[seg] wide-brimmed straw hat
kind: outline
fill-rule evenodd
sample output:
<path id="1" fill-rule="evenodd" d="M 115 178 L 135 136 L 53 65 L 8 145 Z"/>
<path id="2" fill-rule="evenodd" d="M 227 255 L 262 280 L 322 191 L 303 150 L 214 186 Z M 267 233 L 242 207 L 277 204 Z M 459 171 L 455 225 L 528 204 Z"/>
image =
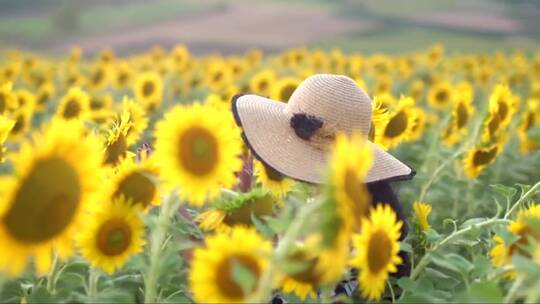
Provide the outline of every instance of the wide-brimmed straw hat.
<path id="1" fill-rule="evenodd" d="M 236 122 L 243 130 L 243 138 L 258 159 L 282 174 L 301 181 L 313 183 L 323 183 L 333 140 L 338 132 L 350 134 L 359 129 L 367 137 L 371 124 L 372 109 L 370 97 L 351 78 L 339 75 L 319 74 L 305 79 L 293 93 L 287 103 L 273 100 L 253 94 L 239 95 L 233 98 L 232 108 Z M 413 178 L 415 171 L 370 141 L 374 154 L 374 162 L 366 177 L 366 182 L 403 180 Z"/>

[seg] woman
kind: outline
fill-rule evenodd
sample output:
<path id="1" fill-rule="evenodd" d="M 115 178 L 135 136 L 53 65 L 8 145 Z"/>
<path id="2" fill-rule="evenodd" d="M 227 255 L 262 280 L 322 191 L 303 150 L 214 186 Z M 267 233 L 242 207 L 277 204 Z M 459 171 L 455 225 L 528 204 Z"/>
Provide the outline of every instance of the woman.
<path id="1" fill-rule="evenodd" d="M 293 93 L 287 103 L 255 95 L 238 95 L 233 98 L 232 109 L 237 125 L 242 129 L 243 140 L 257 159 L 282 174 L 299 181 L 316 184 L 321 184 L 325 182 L 324 169 L 328 167 L 329 151 L 337 133 L 351 134 L 358 131 L 367 136 L 371 123 L 371 101 L 367 94 L 348 76 L 321 74 L 312 76 L 303 81 Z M 404 223 L 405 219 L 396 196 L 392 190 L 390 182 L 410 179 L 415 175 L 415 171 L 373 143 L 366 141 L 372 147 L 374 155 L 373 165 L 367 174 L 365 181 L 372 198 L 372 205 L 383 203 L 389 204 Z M 398 269 L 397 276 L 408 275 L 411 269 L 406 254 L 401 253 L 404 263 Z M 408 228 L 403 224 L 401 239 L 405 238 Z"/>

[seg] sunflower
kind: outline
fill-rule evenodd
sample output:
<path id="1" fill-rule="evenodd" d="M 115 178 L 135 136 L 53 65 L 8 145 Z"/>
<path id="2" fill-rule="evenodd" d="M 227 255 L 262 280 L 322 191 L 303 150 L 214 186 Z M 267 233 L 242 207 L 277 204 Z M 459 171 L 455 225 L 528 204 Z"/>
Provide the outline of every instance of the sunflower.
<path id="1" fill-rule="evenodd" d="M 267 69 L 260 72 L 256 74 L 251 78 L 249 83 L 249 87 L 251 91 L 260 95 L 269 96 L 270 94 L 270 90 L 276 80 L 276 74 L 271 70 Z"/>
<path id="2" fill-rule="evenodd" d="M 114 73 L 114 85 L 119 89 L 124 89 L 129 87 L 132 83 L 134 77 L 134 73 L 131 66 L 126 62 L 120 62 L 115 66 Z"/>
<path id="3" fill-rule="evenodd" d="M 253 227 L 252 216 L 263 222 L 265 216 L 271 216 L 273 211 L 274 199 L 268 192 L 260 189 L 255 189 L 248 193 L 240 193 L 231 197 L 224 197 L 212 203 L 212 207 L 208 210 L 198 215 L 196 220 L 203 231 L 213 231 L 224 232 L 229 231 L 232 227 L 236 226 Z"/>
<path id="4" fill-rule="evenodd" d="M 163 82 L 161 78 L 157 73 L 151 72 L 146 72 L 141 74 L 137 77 L 135 81 L 134 90 L 135 100 L 140 103 L 143 104 L 148 111 L 153 111 L 161 105 L 163 97 Z"/>
<path id="5" fill-rule="evenodd" d="M 289 99 L 300 83 L 300 79 L 289 77 L 279 79 L 279 80 L 275 82 L 271 88 L 270 94 L 272 99 L 287 103 Z"/>
<path id="6" fill-rule="evenodd" d="M 132 125 L 129 112 L 123 111 L 122 113 L 107 131 L 106 138 L 104 154 L 104 163 L 108 165 L 115 166 L 119 164 L 122 159 L 132 156 L 128 150 L 127 137 L 128 132 Z"/>
<path id="7" fill-rule="evenodd" d="M 159 194 L 157 182 L 159 173 L 152 156 L 147 156 L 147 153 L 142 153 L 141 161 L 137 162 L 132 158 L 124 158 L 118 165 L 114 173 L 109 179 L 110 188 L 106 196 L 112 200 L 115 198 L 124 197 L 126 201 L 139 205 L 145 210 L 151 205 L 159 205 Z"/>
<path id="8" fill-rule="evenodd" d="M 5 157 L 7 149 L 4 145 L 8 137 L 8 136 L 15 124 L 15 121 L 12 120 L 2 115 L 0 115 L 0 163 L 2 163 L 5 161 Z"/>
<path id="9" fill-rule="evenodd" d="M 139 208 L 134 208 L 131 201 L 118 198 L 105 205 L 102 205 L 92 211 L 88 216 L 92 218 L 76 235 L 76 241 L 82 256 L 89 262 L 91 266 L 102 269 L 107 273 L 111 274 L 121 267 L 128 261 L 129 257 L 142 251 L 145 243 L 144 238 L 144 224 L 138 213 Z"/>
<path id="10" fill-rule="evenodd" d="M 68 93 L 61 98 L 56 114 L 56 118 L 67 120 L 73 120 L 78 119 L 82 120 L 86 118 L 89 113 L 89 105 L 90 99 L 86 92 L 77 87 L 74 87 L 69 89 Z"/>
<path id="11" fill-rule="evenodd" d="M 391 93 L 392 87 L 392 78 L 389 76 L 385 74 L 382 75 L 377 77 L 373 90 L 374 94 L 378 95 L 386 93 Z"/>
<path id="12" fill-rule="evenodd" d="M 473 179 L 479 176 L 486 166 L 494 162 L 501 149 L 499 145 L 495 144 L 491 146 L 483 148 L 479 147 L 475 148 L 471 148 L 468 153 L 463 162 L 465 174 L 468 178 Z"/>
<path id="13" fill-rule="evenodd" d="M 291 266 L 290 269 L 283 269 L 285 276 L 282 280 L 281 285 L 281 289 L 286 293 L 293 293 L 299 297 L 303 302 L 308 296 L 315 300 L 317 296 L 316 289 L 322 282 L 322 277 L 320 272 L 318 271 L 317 266 L 319 260 L 317 253 L 316 248 L 311 245 L 309 239 L 304 243 L 298 243 L 294 245 L 287 256 L 287 262 L 285 265 Z"/>
<path id="14" fill-rule="evenodd" d="M 381 143 L 386 148 L 390 149 L 398 145 L 403 141 L 409 139 L 412 135 L 418 113 L 413 109 L 414 101 L 409 97 L 401 97 L 396 108 L 390 115 L 388 121 L 384 127 L 379 139 L 375 140 Z"/>
<path id="15" fill-rule="evenodd" d="M 444 47 L 440 44 L 436 44 L 432 46 L 431 46 L 429 50 L 427 51 L 426 56 L 427 62 L 431 65 L 435 65 L 440 62 L 444 55 Z"/>
<path id="16" fill-rule="evenodd" d="M 88 85 L 91 91 L 98 91 L 104 89 L 107 85 L 111 76 L 111 67 L 107 64 L 100 64 L 91 71 L 89 76 L 87 85 Z"/>
<path id="17" fill-rule="evenodd" d="M 523 113 L 518 129 L 518 136 L 520 140 L 520 151 L 523 153 L 529 153 L 536 150 L 540 149 L 540 139 L 531 137 L 529 133 L 537 128 L 540 124 L 540 100 L 534 98 L 529 100 L 530 105 L 527 110 Z"/>
<path id="18" fill-rule="evenodd" d="M 268 266 L 272 247 L 271 243 L 265 240 L 254 230 L 241 227 L 235 227 L 228 233 L 220 233 L 208 237 L 205 242 L 206 247 L 195 249 L 189 275 L 189 282 L 195 302 L 202 303 L 233 303 L 248 302 L 253 295 L 262 275 Z M 250 274 L 252 285 L 248 286 L 241 286 L 233 274 L 239 271 Z"/>
<path id="19" fill-rule="evenodd" d="M 131 122 L 131 125 L 127 133 L 126 139 L 128 146 L 131 146 L 138 142 L 146 129 L 148 125 L 149 120 L 143 107 L 132 99 L 124 97 L 122 104 L 122 108 L 123 112 L 129 113 L 129 117 Z"/>
<path id="20" fill-rule="evenodd" d="M 26 106 L 27 107 L 23 107 L 13 110 L 10 116 L 15 122 L 14 126 L 12 127 L 8 137 L 11 140 L 17 140 L 22 138 L 27 132 L 30 128 L 32 124 L 33 112 L 30 107 Z"/>
<path id="21" fill-rule="evenodd" d="M 365 187 L 364 180 L 373 163 L 373 152 L 370 147 L 363 139 L 361 134 L 356 133 L 350 138 L 343 134 L 338 134 L 332 152 L 331 163 L 331 184 L 333 188 L 334 196 L 345 221 L 345 225 L 353 230 L 359 230 L 362 218 L 367 215 L 371 201 L 368 193 Z"/>
<path id="22" fill-rule="evenodd" d="M 487 117 L 484 122 L 482 136 L 482 141 L 486 143 L 497 142 L 502 137 L 504 128 L 501 122 L 500 116 L 496 113 L 489 113 Z"/>
<path id="23" fill-rule="evenodd" d="M 89 101 L 89 109 L 94 113 L 104 110 L 106 110 L 110 109 L 113 103 L 113 99 L 111 95 L 110 94 L 106 94 L 104 95 L 92 95 L 92 96 Z"/>
<path id="24" fill-rule="evenodd" d="M 262 185 L 262 187 L 270 191 L 274 195 L 281 198 L 291 191 L 295 183 L 293 180 L 285 176 L 271 167 L 267 165 L 260 161 L 255 161 L 254 167 L 257 181 Z"/>
<path id="25" fill-rule="evenodd" d="M 188 49 L 183 45 L 179 45 L 175 46 L 170 55 L 174 69 L 178 71 L 184 71 L 188 65 L 188 63 L 190 59 L 190 54 Z"/>
<path id="26" fill-rule="evenodd" d="M 172 186 L 180 186 L 183 196 L 189 198 L 190 203 L 201 206 L 207 199 L 215 198 L 220 192 L 221 187 L 229 188 L 233 186 L 236 180 L 235 173 L 243 166 L 240 157 L 242 150 L 238 129 L 222 127 L 230 124 L 230 117 L 222 112 L 211 107 L 198 104 L 189 106 L 176 106 L 166 114 L 164 119 L 157 124 L 155 134 L 156 138 L 156 159 L 161 170 L 164 180 Z"/>
<path id="27" fill-rule="evenodd" d="M 396 106 L 397 102 L 396 98 L 391 94 L 387 92 L 386 93 L 380 94 L 375 96 L 374 101 L 377 99 L 379 104 L 380 104 L 380 108 L 388 109 L 392 107 Z"/>
<path id="28" fill-rule="evenodd" d="M 72 253 L 72 234 L 79 226 L 86 210 L 93 203 L 100 188 L 101 156 L 98 139 L 91 135 L 86 135 L 82 125 L 75 121 L 53 120 L 52 124 L 45 129 L 44 134 L 35 136 L 32 143 L 27 142 L 23 143 L 20 152 L 12 156 L 16 173 L 3 184 L 3 194 L 0 206 L 0 246 L 2 253 L 0 260 L 0 269 L 13 274 L 18 274 L 23 271 L 29 257 L 33 257 L 37 269 L 41 274 L 50 268 L 52 250 L 55 249 L 61 257 L 66 257 Z"/>
<path id="29" fill-rule="evenodd" d="M 516 221 L 511 222 L 508 226 L 508 230 L 519 238 L 511 244 L 506 244 L 498 234 L 494 238 L 495 245 L 489 252 L 493 265 L 498 267 L 502 267 L 510 264 L 512 255 L 517 254 L 528 257 L 531 255 L 521 247 L 529 245 L 532 240 L 537 242 L 540 241 L 540 237 L 538 235 L 528 223 L 530 219 L 540 220 L 540 205 L 535 204 L 526 209 L 520 210 L 517 217 Z M 511 271 L 506 274 L 509 279 L 515 276 L 515 272 Z"/>
<path id="30" fill-rule="evenodd" d="M 459 91 L 456 95 L 456 101 L 453 106 L 451 124 L 448 128 L 447 136 L 445 136 L 445 142 L 448 146 L 452 146 L 463 136 L 467 134 L 468 130 L 467 125 L 472 120 L 474 112 L 474 108 L 472 104 L 472 97 L 471 93 Z"/>
<path id="31" fill-rule="evenodd" d="M 369 134 L 368 135 L 368 139 L 373 142 L 380 146 L 384 149 L 387 149 L 382 144 L 381 140 L 383 131 L 390 118 L 387 108 L 383 104 L 378 96 L 373 99 L 372 106 L 372 116 Z"/>
<path id="32" fill-rule="evenodd" d="M 417 79 L 412 82 L 409 88 L 408 94 L 417 102 L 421 100 L 423 96 L 424 92 L 424 82 L 421 80 Z"/>
<path id="33" fill-rule="evenodd" d="M 7 83 L 0 84 L 0 114 L 6 113 L 4 112 L 9 109 L 16 108 L 16 100 L 14 99 L 14 95 L 12 91 L 12 86 L 11 82 L 5 82 Z"/>
<path id="34" fill-rule="evenodd" d="M 19 108 L 25 107 L 29 109 L 33 112 L 36 106 L 36 98 L 33 93 L 27 90 L 23 89 L 14 92 L 14 96 L 16 101 L 16 107 Z"/>
<path id="35" fill-rule="evenodd" d="M 489 112 L 493 115 L 497 115 L 500 122 L 501 127 L 503 128 L 509 125 L 512 118 L 517 109 L 519 101 L 517 96 L 513 94 L 507 85 L 497 85 L 490 95 L 489 100 Z"/>
<path id="36" fill-rule="evenodd" d="M 361 233 L 353 236 L 353 245 L 356 250 L 356 255 L 351 261 L 351 265 L 360 268 L 359 282 L 361 289 L 362 296 L 372 300 L 379 300 L 385 288 L 385 284 L 389 274 L 397 271 L 397 267 L 402 261 L 398 254 L 400 246 L 399 241 L 400 233 L 403 223 L 397 219 L 396 215 L 389 205 L 385 204 L 379 204 L 369 213 L 369 219 L 364 219 Z"/>
<path id="37" fill-rule="evenodd" d="M 428 92 L 428 96 L 427 98 L 429 103 L 433 108 L 438 109 L 444 109 L 448 107 L 453 101 L 454 89 L 450 83 L 445 81 L 440 81 L 431 86 Z"/>
<path id="38" fill-rule="evenodd" d="M 39 110 L 44 110 L 48 105 L 48 104 L 54 95 L 55 93 L 55 88 L 53 83 L 51 82 L 45 82 L 39 87 L 36 98 L 36 105 Z"/>
<path id="39" fill-rule="evenodd" d="M 414 107 L 412 108 L 413 112 L 412 118 L 413 117 L 412 123 L 413 127 L 412 127 L 410 135 L 407 137 L 406 141 L 410 142 L 418 140 L 423 137 L 421 136 L 423 135 L 427 120 L 427 116 L 425 112 L 419 107 Z"/>
<path id="40" fill-rule="evenodd" d="M 218 91 L 222 89 L 228 85 L 232 83 L 233 77 L 233 73 L 230 67 L 221 60 L 213 60 L 209 65 L 206 72 L 207 74 L 205 82 L 211 90 Z"/>
<path id="41" fill-rule="evenodd" d="M 432 208 L 429 204 L 421 202 L 414 202 L 413 205 L 413 209 L 416 219 L 417 222 L 421 230 L 421 231 L 425 231 L 431 228 L 431 225 L 429 224 L 428 217 L 432 210 Z"/>

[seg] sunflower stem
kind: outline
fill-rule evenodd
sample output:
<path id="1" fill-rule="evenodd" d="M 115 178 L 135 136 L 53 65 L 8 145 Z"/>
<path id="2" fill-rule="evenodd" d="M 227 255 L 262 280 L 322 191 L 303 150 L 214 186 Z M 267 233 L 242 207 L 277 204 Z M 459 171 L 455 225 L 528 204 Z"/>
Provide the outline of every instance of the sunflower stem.
<path id="1" fill-rule="evenodd" d="M 93 267 L 90 267 L 89 272 L 88 291 L 88 295 L 87 293 L 89 303 L 95 303 L 97 299 L 98 289 L 98 284 L 100 276 L 98 270 Z"/>
<path id="2" fill-rule="evenodd" d="M 506 213 L 503 219 L 507 219 L 517 208 L 531 196 L 537 192 L 538 191 L 540 191 L 540 181 L 539 181 L 533 186 L 522 196 L 520 198 Z"/>
<path id="3" fill-rule="evenodd" d="M 427 251 L 426 253 L 420 260 L 413 270 L 410 277 L 413 280 L 417 278 L 421 272 L 429 263 L 431 258 L 431 254 L 451 244 L 454 240 L 459 238 L 474 229 L 483 228 L 499 224 L 507 224 L 511 221 L 504 219 L 492 218 L 474 225 L 468 226 L 459 230 L 453 232 L 440 242 Z"/>
<path id="4" fill-rule="evenodd" d="M 247 303 L 266 303 L 271 295 L 273 284 L 275 277 L 276 270 L 287 256 L 287 254 L 313 213 L 317 211 L 321 206 L 323 201 L 321 200 L 315 202 L 306 204 L 300 211 L 298 219 L 291 224 L 281 240 L 280 240 L 270 264 L 263 274 L 259 283 L 256 293 L 252 299 L 248 299 Z"/>
<path id="5" fill-rule="evenodd" d="M 47 276 L 47 283 L 46 288 L 49 294 L 54 294 L 55 292 L 57 279 L 56 279 L 58 271 L 58 255 L 54 252 L 51 268 Z"/>
<path id="6" fill-rule="evenodd" d="M 395 303 L 396 302 L 395 295 L 392 285 L 388 279 L 386 282 L 388 287 L 391 294 L 391 303 Z"/>
<path id="7" fill-rule="evenodd" d="M 449 164 L 455 159 L 465 152 L 464 148 L 459 150 L 457 151 L 449 158 L 448 158 L 435 169 L 429 179 L 426 183 L 422 188 L 419 198 L 419 202 L 424 202 L 424 199 L 427 193 L 427 192 L 433 183 L 445 167 Z"/>
<path id="8" fill-rule="evenodd" d="M 145 289 L 145 303 L 155 303 L 159 301 L 157 297 L 157 291 L 158 279 L 160 275 L 160 259 L 165 248 L 163 245 L 167 237 L 167 234 L 171 219 L 178 204 L 175 194 L 173 192 L 165 201 L 160 210 L 156 225 L 151 237 L 151 245 L 150 250 L 149 265 L 144 277 Z"/>
<path id="9" fill-rule="evenodd" d="M 524 281 L 524 277 L 523 276 L 519 276 L 514 282 L 511 287 L 507 294 L 503 300 L 503 303 L 514 303 L 516 299 L 517 293 L 519 292 Z"/>

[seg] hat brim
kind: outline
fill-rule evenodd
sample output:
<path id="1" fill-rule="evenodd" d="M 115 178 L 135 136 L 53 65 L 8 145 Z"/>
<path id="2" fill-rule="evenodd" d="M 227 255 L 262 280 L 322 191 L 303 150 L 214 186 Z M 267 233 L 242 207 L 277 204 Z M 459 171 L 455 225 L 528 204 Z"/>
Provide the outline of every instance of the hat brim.
<path id="1" fill-rule="evenodd" d="M 328 157 L 328 153 L 311 145 L 297 136 L 290 126 L 290 115 L 285 112 L 286 104 L 256 95 L 240 95 L 232 101 L 232 111 L 237 124 L 243 129 L 243 135 L 244 139 L 254 153 L 256 157 L 279 172 L 294 179 L 305 182 L 321 184 L 325 182 Z M 373 143 L 369 141 L 374 153 L 374 163 L 367 175 L 366 182 L 407 180 L 412 178 L 416 172 L 412 169 Z"/>

